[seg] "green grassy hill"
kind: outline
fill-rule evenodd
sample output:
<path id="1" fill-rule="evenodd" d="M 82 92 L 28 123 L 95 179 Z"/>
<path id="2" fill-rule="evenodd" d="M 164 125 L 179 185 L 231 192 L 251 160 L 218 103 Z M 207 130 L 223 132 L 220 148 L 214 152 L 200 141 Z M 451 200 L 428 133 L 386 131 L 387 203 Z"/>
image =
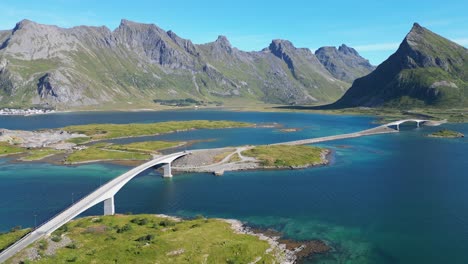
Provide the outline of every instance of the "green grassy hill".
<path id="1" fill-rule="evenodd" d="M 416 23 L 403 41 L 397 51 L 367 76 L 357 79 L 343 97 L 331 106 L 335 108 L 365 106 L 384 106 L 396 108 L 434 107 L 439 108 L 462 108 L 468 106 L 468 53 L 467 49 L 424 28 Z"/>

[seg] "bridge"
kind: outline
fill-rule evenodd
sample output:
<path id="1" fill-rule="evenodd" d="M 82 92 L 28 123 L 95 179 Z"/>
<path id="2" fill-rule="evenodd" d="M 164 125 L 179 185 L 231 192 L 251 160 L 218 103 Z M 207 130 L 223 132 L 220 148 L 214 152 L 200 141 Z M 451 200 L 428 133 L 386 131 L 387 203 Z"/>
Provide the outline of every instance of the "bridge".
<path id="1" fill-rule="evenodd" d="M 420 127 L 420 124 L 423 123 L 429 122 L 433 122 L 434 121 L 419 119 L 407 119 L 403 120 L 396 121 L 389 123 L 388 123 L 384 125 L 388 127 L 395 126 L 396 126 L 397 130 L 399 130 L 399 126 L 404 123 L 409 122 L 415 122 L 417 125 L 417 127 Z"/>
<path id="2" fill-rule="evenodd" d="M 436 121 L 417 119 L 406 119 L 392 122 L 385 124 L 369 129 L 351 133 L 329 136 L 299 140 L 277 143 L 270 145 L 302 145 L 311 144 L 329 141 L 343 139 L 360 137 L 365 136 L 382 134 L 391 133 L 398 133 L 401 124 L 409 122 L 415 122 L 419 128 L 421 124 L 432 126 L 437 126 L 447 121 L 444 120 L 442 121 Z M 397 127 L 395 129 L 391 127 Z"/>
<path id="3" fill-rule="evenodd" d="M 104 201 L 104 215 L 111 215 L 115 214 L 114 195 L 131 180 L 142 172 L 148 169 L 159 165 L 163 165 L 164 172 L 163 177 L 172 177 L 171 170 L 171 163 L 175 160 L 191 153 L 184 151 L 163 156 L 152 160 L 136 167 L 110 181 L 75 203 L 57 215 L 41 225 L 9 247 L 0 253 L 0 263 L 4 262 L 9 258 L 29 245 L 45 236 L 50 234 L 68 222 L 88 209 Z"/>

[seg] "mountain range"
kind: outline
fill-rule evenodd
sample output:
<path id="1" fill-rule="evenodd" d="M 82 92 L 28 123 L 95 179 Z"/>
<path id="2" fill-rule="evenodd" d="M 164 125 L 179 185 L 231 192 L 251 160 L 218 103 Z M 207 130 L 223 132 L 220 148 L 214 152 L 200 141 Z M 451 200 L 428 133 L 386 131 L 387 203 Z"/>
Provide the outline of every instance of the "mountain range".
<path id="1" fill-rule="evenodd" d="M 462 108 L 468 106 L 468 49 L 432 32 L 416 23 L 415 23 L 400 45 L 397 51 L 381 64 L 371 73 L 355 80 L 351 88 L 337 102 L 325 107 L 330 108 L 341 108 L 361 106 L 370 107 L 387 107 L 402 108 L 425 107 L 448 108 Z"/>
<path id="2" fill-rule="evenodd" d="M 208 102 L 225 102 L 241 104 L 247 102 L 258 102 L 280 104 L 321 104 L 333 102 L 342 96 L 354 79 L 370 73 L 374 68 L 353 49 L 343 45 L 337 49 L 333 47 L 320 48 L 315 54 L 305 48 L 296 48 L 290 41 L 274 39 L 269 46 L 260 51 L 245 52 L 233 47 L 225 36 L 219 36 L 214 42 L 198 45 L 187 39 L 182 38 L 172 31 L 166 31 L 153 24 L 136 23 L 124 19 L 114 31 L 104 27 L 81 26 L 70 28 L 61 28 L 56 26 L 39 24 L 28 20 L 21 21 L 11 30 L 0 31 L 0 107 L 44 105 L 64 109 L 86 106 L 121 105 L 135 105 L 156 101 L 186 99 Z"/>

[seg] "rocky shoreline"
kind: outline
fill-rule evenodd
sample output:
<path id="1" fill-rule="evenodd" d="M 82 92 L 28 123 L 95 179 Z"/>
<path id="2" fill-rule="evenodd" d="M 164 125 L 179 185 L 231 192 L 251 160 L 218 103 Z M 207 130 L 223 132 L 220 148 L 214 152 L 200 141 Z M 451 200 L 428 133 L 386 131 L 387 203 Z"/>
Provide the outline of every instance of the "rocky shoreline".
<path id="1" fill-rule="evenodd" d="M 282 264 L 292 264 L 303 259 L 312 257 L 317 254 L 322 254 L 330 251 L 332 248 L 323 241 L 319 240 L 301 241 L 297 241 L 295 240 L 282 238 L 282 234 L 274 230 L 270 229 L 264 230 L 265 229 L 251 228 L 240 221 L 235 219 L 218 219 L 231 224 L 231 228 L 237 233 L 242 234 L 246 234 L 255 236 L 262 240 L 267 241 L 270 245 L 269 252 L 274 252 L 276 259 Z"/>

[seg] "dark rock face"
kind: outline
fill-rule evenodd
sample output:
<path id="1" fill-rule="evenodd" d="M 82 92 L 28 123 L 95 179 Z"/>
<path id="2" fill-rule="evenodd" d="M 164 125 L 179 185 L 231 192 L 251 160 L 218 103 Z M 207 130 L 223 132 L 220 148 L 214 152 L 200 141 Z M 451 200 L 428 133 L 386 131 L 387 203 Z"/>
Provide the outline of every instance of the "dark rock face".
<path id="1" fill-rule="evenodd" d="M 287 54 L 296 48 L 292 45 L 292 43 L 286 40 L 280 40 L 276 39 L 278 40 L 273 40 L 271 44 L 269 45 L 269 49 L 274 55 L 283 60 L 284 60 L 288 67 L 293 73 L 294 75 L 294 64 L 292 58 Z"/>
<path id="2" fill-rule="evenodd" d="M 315 54 L 319 60 L 325 67 L 335 78 L 351 83 L 358 78 L 366 75 L 373 71 L 376 68 L 370 64 L 369 61 L 360 56 L 356 50 L 343 44 L 338 49 L 335 47 L 323 47 L 318 49 Z"/>
<path id="3" fill-rule="evenodd" d="M 37 92 L 41 98 L 52 97 L 57 97 L 57 95 L 52 86 L 50 82 L 50 75 L 48 72 L 46 75 L 42 76 L 39 80 L 37 87 Z"/>
<path id="4" fill-rule="evenodd" d="M 82 26 L 67 28 L 39 24 L 28 20 L 20 21 L 13 30 L 0 31 L 0 105 L 10 103 L 13 97 L 31 101 L 31 104 L 47 104 L 68 108 L 72 106 L 95 105 L 116 101 L 129 103 L 150 102 L 159 98 L 170 99 L 191 98 L 207 101 L 222 100 L 234 97 L 251 101 L 286 104 L 328 103 L 334 101 L 345 92 L 349 84 L 333 77 L 309 49 L 297 48 L 288 40 L 273 40 L 269 47 L 261 51 L 247 52 L 236 49 L 225 36 L 220 36 L 213 42 L 200 45 L 193 44 L 190 40 L 182 38 L 172 31 L 166 31 L 153 24 L 142 24 L 123 19 L 119 27 L 112 31 L 105 27 L 94 27 Z M 343 53 L 353 51 L 345 49 Z"/>
<path id="5" fill-rule="evenodd" d="M 341 99 L 331 106 L 334 107 L 375 106 L 386 106 L 404 108 L 427 106 L 438 107 L 463 107 L 467 105 L 466 97 L 468 76 L 467 72 L 468 66 L 468 53 L 467 49 L 428 30 L 415 23 L 413 27 L 402 42 L 398 50 L 379 66 L 370 74 L 355 81 L 352 86 Z"/>

